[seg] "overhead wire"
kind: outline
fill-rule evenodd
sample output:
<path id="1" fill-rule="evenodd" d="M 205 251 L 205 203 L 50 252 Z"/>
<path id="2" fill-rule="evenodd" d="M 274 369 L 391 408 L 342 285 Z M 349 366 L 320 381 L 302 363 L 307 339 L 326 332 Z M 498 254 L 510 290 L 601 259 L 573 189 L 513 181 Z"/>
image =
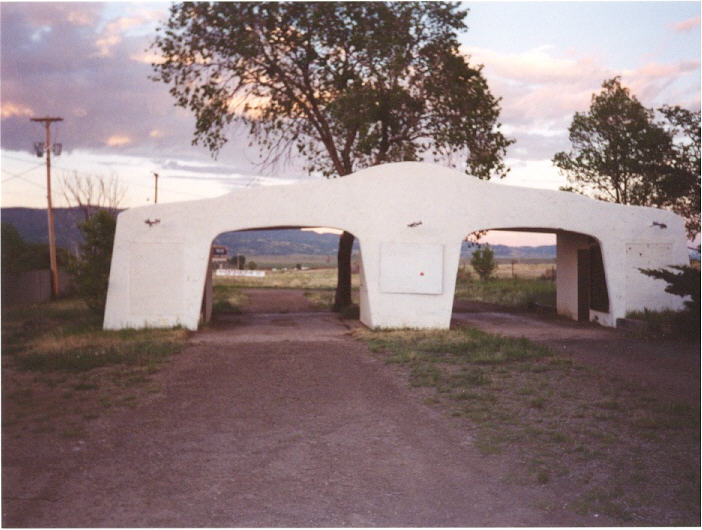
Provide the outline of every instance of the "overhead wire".
<path id="1" fill-rule="evenodd" d="M 159 188 L 169 192 L 201 198 L 207 198 L 207 195 L 178 190 L 168 187 L 159 186 Z M 69 171 L 82 175 L 91 177 L 95 174 L 81 170 L 77 170 L 54 164 L 51 164 L 53 168 Z M 252 175 L 248 181 L 241 187 L 248 188 L 253 186 L 260 180 L 260 175 Z M 1 157 L 25 163 L 30 163 L 28 160 L 17 157 L 5 155 Z M 133 185 L 147 189 L 152 189 L 151 185 L 130 182 L 130 185 Z M 199 180 L 201 177 L 191 176 L 180 176 L 177 178 Z M 43 165 L 43 162 L 27 170 L 29 171 Z M 15 177 L 13 176 L 2 182 L 4 182 Z M 167 179 L 168 175 L 162 175 Z M 230 178 L 234 179 L 237 177 L 232 177 Z"/>
<path id="2" fill-rule="evenodd" d="M 12 178 L 18 178 L 28 184 L 32 185 L 41 189 L 45 189 L 45 186 L 43 185 L 38 184 L 20 175 L 16 176 Z"/>
<path id="3" fill-rule="evenodd" d="M 3 183 L 14 179 L 19 178 L 23 175 L 44 165 L 44 163 L 42 162 L 38 164 L 23 171 L 19 173 L 15 173 L 8 171 L 4 168 L 1 168 L 3 172 L 10 176 L 6 178 L 1 181 Z"/>
<path id="4" fill-rule="evenodd" d="M 63 166 L 52 164 L 52 168 L 73 172 L 77 174 L 89 177 L 95 177 L 94 173 L 81 170 L 77 170 Z M 158 186 L 162 189 L 169 192 L 179 194 L 200 198 L 205 198 L 208 196 L 200 194 L 178 190 L 168 187 Z M 30 163 L 27 160 L 12 156 L 2 155 L 2 157 L 21 162 Z M 128 184 L 149 189 L 153 188 L 149 185 L 132 182 Z M 15 175 L 3 169 L 4 171 L 12 176 L 2 181 L 5 182 L 14 178 L 20 178 Z M 40 166 L 43 165 L 43 162 L 28 169 L 27 172 Z"/>

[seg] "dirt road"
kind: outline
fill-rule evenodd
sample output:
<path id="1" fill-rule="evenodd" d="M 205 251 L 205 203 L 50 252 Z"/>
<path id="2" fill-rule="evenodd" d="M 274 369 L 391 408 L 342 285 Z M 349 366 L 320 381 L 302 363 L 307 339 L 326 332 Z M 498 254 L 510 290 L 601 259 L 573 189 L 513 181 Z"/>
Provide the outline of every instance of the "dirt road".
<path id="1" fill-rule="evenodd" d="M 607 524 L 606 519 L 583 518 L 567 510 L 546 512 L 539 506 L 556 502 L 541 488 L 514 486 L 506 479 L 510 469 L 500 460 L 479 455 L 462 429 L 423 403 L 392 370 L 370 355 L 364 345 L 348 337 L 346 326 L 332 314 L 309 313 L 305 314 L 249 314 L 229 317 L 213 328 L 194 334 L 191 345 L 156 375 L 164 391 L 135 407 L 97 419 L 82 439 L 69 441 L 49 432 L 20 437 L 6 431 L 3 441 L 3 525 L 8 526 L 319 526 L 481 526 Z"/>
<path id="2" fill-rule="evenodd" d="M 121 409 L 92 420 L 80 438 L 61 436 L 62 429 L 52 426 L 30 433 L 13 424 L 3 429 L 3 525 L 16 527 L 287 526 L 591 526 L 618 524 L 603 515 L 581 516 L 565 506 L 557 490 L 532 484 L 522 485 L 512 479 L 516 463 L 499 455 L 481 455 L 460 423 L 424 403 L 420 394 L 409 388 L 405 377 L 370 354 L 366 346 L 348 335 L 350 324 L 329 313 L 312 312 L 281 314 L 260 312 L 221 317 L 216 324 L 193 335 L 188 347 L 153 376 L 161 392 L 139 400 L 132 409 Z M 274 308 L 264 291 L 248 294 L 258 312 Z M 299 311 L 311 308 L 300 292 L 283 294 Z M 471 317 L 481 327 L 496 326 L 495 317 Z"/>

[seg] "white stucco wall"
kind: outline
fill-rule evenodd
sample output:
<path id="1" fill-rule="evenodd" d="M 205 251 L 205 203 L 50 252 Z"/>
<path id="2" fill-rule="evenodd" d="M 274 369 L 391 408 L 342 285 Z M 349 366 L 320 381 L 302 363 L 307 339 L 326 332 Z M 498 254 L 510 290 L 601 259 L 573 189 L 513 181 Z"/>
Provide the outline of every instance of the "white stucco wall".
<path id="1" fill-rule="evenodd" d="M 604 203 L 569 193 L 507 186 L 478 180 L 446 167 L 408 162 L 376 166 L 339 179 L 292 185 L 238 190 L 218 198 L 141 207 L 122 212 L 118 219 L 104 322 L 105 328 L 182 326 L 197 329 L 212 241 L 221 232 L 257 228 L 323 226 L 347 230 L 359 238 L 361 253 L 361 321 L 370 327 L 448 328 L 450 321 L 461 242 L 467 233 L 482 229 L 516 229 L 535 228 L 591 235 L 601 243 L 611 307 L 604 324 L 612 325 L 630 309 L 680 308 L 683 301 L 662 291 L 666 283 L 641 276 L 635 268 L 645 261 L 646 266 L 657 267 L 688 262 L 682 219 L 668 211 Z M 569 293 L 559 291 L 562 308 L 570 308 Z M 559 265 L 558 278 L 569 273 Z"/>

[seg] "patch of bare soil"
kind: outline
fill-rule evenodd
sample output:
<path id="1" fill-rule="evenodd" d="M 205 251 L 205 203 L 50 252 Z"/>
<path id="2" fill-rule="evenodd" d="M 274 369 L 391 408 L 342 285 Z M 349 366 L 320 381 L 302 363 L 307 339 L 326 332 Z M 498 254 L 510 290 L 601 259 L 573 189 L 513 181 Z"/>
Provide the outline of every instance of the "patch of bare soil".
<path id="1" fill-rule="evenodd" d="M 598 369 L 604 375 L 617 377 L 627 382 L 648 388 L 664 397 L 695 405 L 700 404 L 700 341 L 662 339 L 658 340 L 635 338 L 622 331 L 593 324 L 584 324 L 553 317 L 521 313 L 496 311 L 494 307 L 472 307 L 470 312 L 454 313 L 454 322 L 468 324 L 484 331 L 511 337 L 524 337 L 535 342 L 547 345 L 560 354 Z"/>
<path id="2" fill-rule="evenodd" d="M 513 478 L 523 464 L 510 453 L 483 455 L 462 422 L 448 416 L 445 410 L 424 404 L 424 395 L 408 386 L 406 375 L 370 353 L 365 345 L 347 335 L 352 325 L 330 313 L 272 313 L 285 305 L 291 312 L 309 302 L 299 293 L 248 289 L 251 314 L 222 316 L 211 326 L 193 335 L 189 346 L 149 377 L 148 383 L 111 388 L 113 406 L 99 414 L 87 412 L 107 397 L 97 389 L 76 390 L 82 383 L 73 376 L 37 376 L 3 365 L 2 524 L 10 527 L 381 526 L 593 526 L 623 524 L 618 518 L 585 510 L 578 513 L 562 499 L 584 487 L 574 483 L 524 484 Z"/>
<path id="3" fill-rule="evenodd" d="M 247 296 L 247 302 L 241 311 L 245 313 L 273 313 L 277 312 L 294 313 L 316 311 L 316 306 L 310 300 L 303 295 L 303 291 L 299 289 L 281 289 L 253 288 L 247 288 L 240 291 Z"/>
<path id="4" fill-rule="evenodd" d="M 3 525 L 8 526 L 429 526 L 480 526 L 606 524 L 607 520 L 582 517 L 566 509 L 542 510 L 541 503 L 557 506 L 557 496 L 544 489 L 509 484 L 509 465 L 497 458 L 484 458 L 473 446 L 470 436 L 450 419 L 425 405 L 400 376 L 369 354 L 365 345 L 348 337 L 346 325 L 330 314 L 234 315 L 193 336 L 191 345 L 152 377 L 162 392 L 136 401 L 131 409 L 124 408 L 88 421 L 78 434 L 61 436 L 61 416 L 46 418 L 42 432 L 27 432 L 20 423 L 3 426 Z M 74 406 L 79 396 L 62 402 L 66 408 Z"/>

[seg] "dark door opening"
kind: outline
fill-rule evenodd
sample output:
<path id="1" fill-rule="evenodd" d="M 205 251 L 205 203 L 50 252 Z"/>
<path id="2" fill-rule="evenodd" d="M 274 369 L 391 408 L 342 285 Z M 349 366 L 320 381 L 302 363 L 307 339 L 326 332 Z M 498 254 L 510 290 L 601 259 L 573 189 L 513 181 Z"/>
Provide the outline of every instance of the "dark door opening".
<path id="1" fill-rule="evenodd" d="M 577 278 L 578 290 L 578 321 L 585 322 L 589 322 L 591 272 L 590 261 L 590 249 L 578 249 L 578 256 Z"/>

